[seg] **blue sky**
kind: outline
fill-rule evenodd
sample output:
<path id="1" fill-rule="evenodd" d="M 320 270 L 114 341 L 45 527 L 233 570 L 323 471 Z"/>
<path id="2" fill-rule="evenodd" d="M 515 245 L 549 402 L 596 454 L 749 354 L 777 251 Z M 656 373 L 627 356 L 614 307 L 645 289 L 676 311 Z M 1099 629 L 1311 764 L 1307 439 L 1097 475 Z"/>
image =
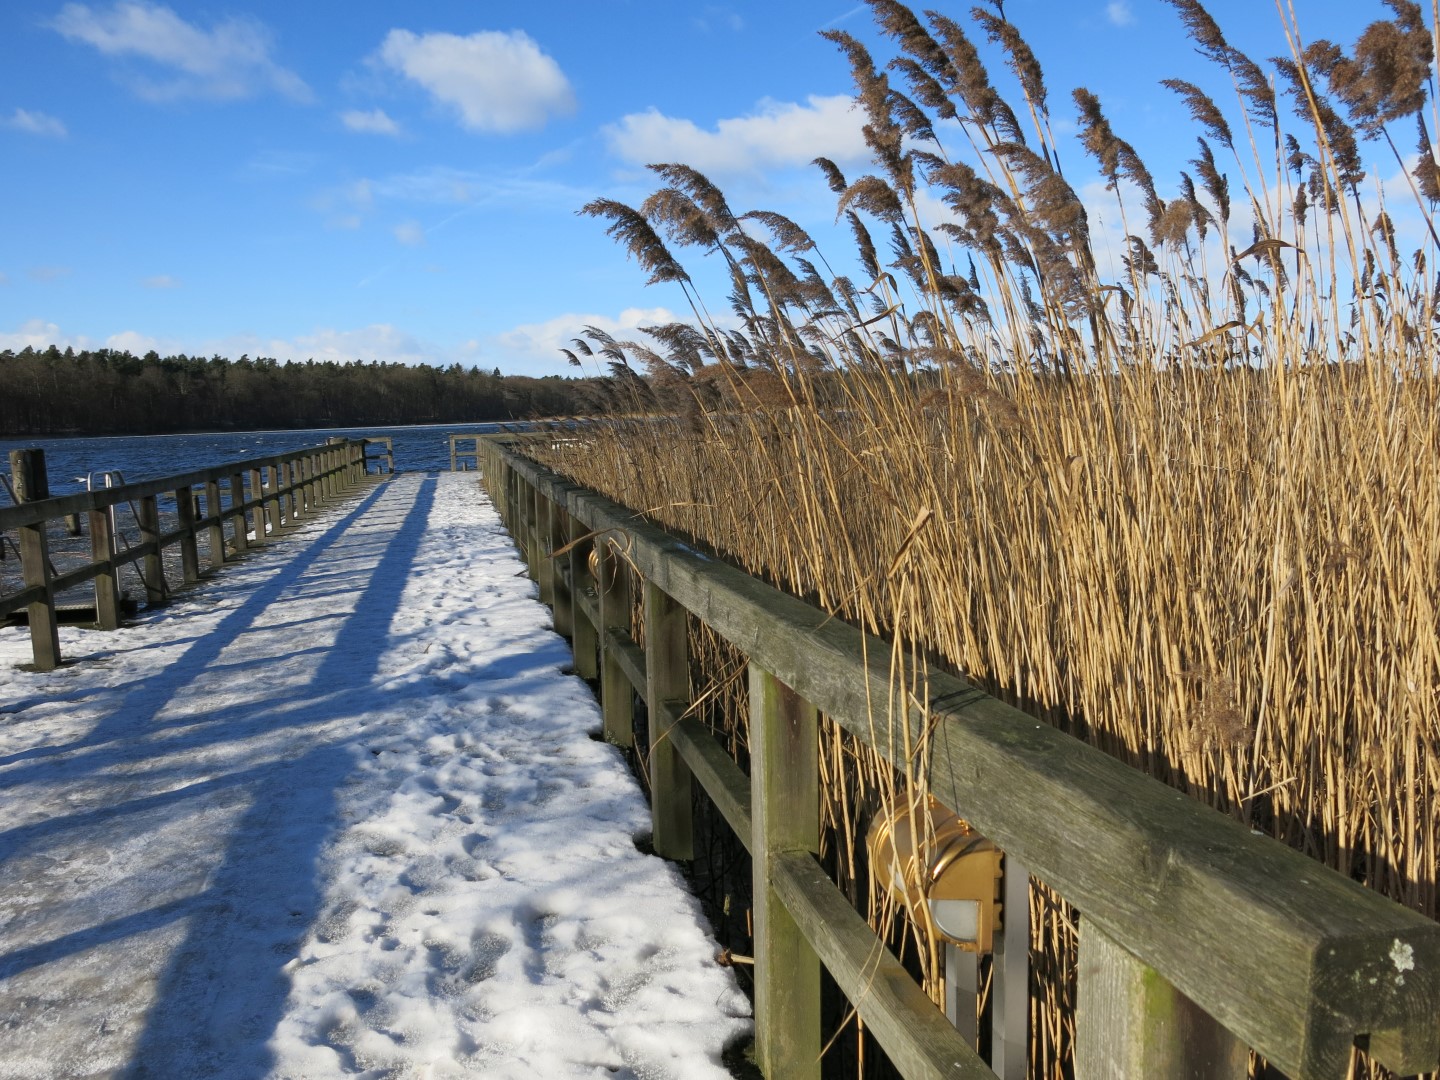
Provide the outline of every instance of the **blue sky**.
<path id="1" fill-rule="evenodd" d="M 683 160 L 709 174 L 739 209 L 774 209 L 821 233 L 833 219 L 834 199 L 808 161 L 823 153 L 855 176 L 864 161 L 845 60 L 817 32 L 829 26 L 856 34 L 887 58 L 864 5 L 813 0 L 695 4 L 643 0 L 431 2 L 220 0 L 210 3 L 3 1 L 0 20 L 6 58 L 0 76 L 0 348 L 65 345 L 276 358 L 458 363 L 523 374 L 572 374 L 557 350 L 588 323 L 619 332 L 685 308 L 674 288 L 643 288 L 644 275 L 604 233 L 604 224 L 574 212 L 599 195 L 637 204 L 651 189 L 645 162 Z M 1137 147 L 1164 186 L 1194 153 L 1194 129 L 1176 98 L 1156 84 L 1169 75 L 1215 86 L 1215 72 L 1193 52 L 1172 9 L 1158 0 L 1008 0 L 1005 9 L 1042 60 L 1056 119 L 1073 120 L 1069 91 L 1082 84 L 1098 94 L 1117 132 Z M 1216 0 L 1208 6 L 1233 43 L 1260 58 L 1286 51 L 1272 0 Z M 1386 9 L 1368 0 L 1295 0 L 1304 33 L 1348 43 Z M 1095 179 L 1077 145 L 1064 162 L 1077 188 Z M 928 3 L 963 22 L 970 4 Z"/>

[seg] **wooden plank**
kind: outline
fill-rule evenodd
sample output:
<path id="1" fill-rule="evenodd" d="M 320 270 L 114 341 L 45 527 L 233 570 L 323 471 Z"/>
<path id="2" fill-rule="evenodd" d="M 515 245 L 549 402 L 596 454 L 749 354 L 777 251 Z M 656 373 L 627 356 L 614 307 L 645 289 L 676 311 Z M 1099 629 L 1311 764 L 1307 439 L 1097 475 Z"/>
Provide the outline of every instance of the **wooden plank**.
<path id="1" fill-rule="evenodd" d="M 906 1080 L 995 1080 L 992 1071 L 945 1018 L 824 873 L 812 856 L 802 852 L 781 852 L 771 856 L 770 876 L 776 895 L 800 927 L 829 972 Z"/>
<path id="2" fill-rule="evenodd" d="M 98 566 L 93 586 L 97 629 L 112 631 L 120 627 L 120 590 L 117 571 L 112 562 L 115 552 L 115 540 L 109 510 L 93 510 L 88 512 L 91 541 L 91 555 L 92 563 L 105 565 Z"/>
<path id="3" fill-rule="evenodd" d="M 928 689 L 934 728 L 930 788 L 938 796 L 1088 915 L 1102 920 L 1107 932 L 1287 1074 L 1344 1077 L 1353 1041 L 1366 1035 L 1386 1065 L 1403 1074 L 1440 1069 L 1440 925 L 1392 902 L 1011 707 L 953 676 L 931 672 Z M 898 762 L 904 743 L 898 722 L 869 704 L 888 700 L 890 646 L 648 525 L 634 512 L 596 494 L 571 495 L 570 504 L 588 527 L 628 536 L 628 553 L 643 575 L 860 739 Z M 510 466 L 530 483 L 551 484 L 549 472 L 507 450 Z M 927 719 L 913 702 L 908 722 L 922 726 Z"/>
<path id="4" fill-rule="evenodd" d="M 23 584 L 35 599 L 26 606 L 31 640 L 33 668 L 41 672 L 53 670 L 60 665 L 61 660 L 46 520 L 42 518 L 23 525 L 17 530 Z M 9 457 L 14 496 L 21 505 L 44 504 L 49 499 L 48 480 L 44 451 L 38 447 L 11 451 Z"/>
<path id="5" fill-rule="evenodd" d="M 644 650 L 631 639 L 629 634 L 618 629 L 606 630 L 607 644 L 621 670 L 623 677 L 633 689 L 643 699 L 647 691 L 646 656 Z"/>
<path id="6" fill-rule="evenodd" d="M 1001 1080 L 1024 1080 L 1028 1076 L 1030 941 L 1030 881 L 1028 871 L 1011 852 L 1004 856 L 1003 884 L 1002 931 L 996 937 L 991 986 L 992 1039 L 991 1067 Z"/>
<path id="7" fill-rule="evenodd" d="M 282 525 L 282 515 L 280 474 L 278 465 L 265 466 L 269 497 L 266 504 L 267 531 L 272 535 L 279 531 Z"/>
<path id="8" fill-rule="evenodd" d="M 545 538 L 546 561 L 550 583 L 553 625 L 556 632 L 567 639 L 573 638 L 574 614 L 569 584 L 563 571 L 568 568 L 568 556 L 556 556 L 556 552 L 564 548 L 569 541 L 568 516 L 561 501 L 545 500 L 547 534 Z"/>
<path id="9" fill-rule="evenodd" d="M 40 589 L 39 598 L 27 605 L 27 614 L 30 630 L 33 664 L 36 671 L 49 671 L 59 667 L 61 656 L 51 580 L 49 548 L 45 525 L 23 526 L 18 533 L 23 582 L 27 589 Z"/>
<path id="10" fill-rule="evenodd" d="M 250 496 L 248 501 L 250 528 L 254 535 L 252 543 L 257 547 L 266 545 L 267 529 L 262 469 L 257 468 L 249 471 L 249 490 Z"/>
<path id="11" fill-rule="evenodd" d="M 176 503 L 179 528 L 178 545 L 180 549 L 183 581 L 187 584 L 193 584 L 200 579 L 199 558 L 195 530 L 196 517 L 194 499 L 190 488 L 186 487 L 175 490 L 174 497 Z"/>
<path id="12" fill-rule="evenodd" d="M 248 543 L 243 474 L 238 472 L 231 475 L 229 479 L 230 501 L 230 518 L 232 534 L 232 550 L 238 554 L 244 554 L 248 549 Z"/>
<path id="13" fill-rule="evenodd" d="M 566 556 L 569 570 L 566 580 L 570 602 L 572 647 L 577 675 L 587 680 L 595 680 L 598 675 L 598 638 L 596 630 L 598 618 L 588 617 L 585 608 L 596 590 L 596 583 L 590 571 L 590 557 L 594 542 L 586 536 L 588 530 L 567 512 L 565 516 L 567 527 L 566 540 L 571 546 Z"/>
<path id="14" fill-rule="evenodd" d="M 665 711 L 657 707 L 649 713 L 649 770 L 654 849 L 661 857 L 685 861 L 693 857 L 693 832 L 690 772 L 669 737 Z M 686 611 L 661 589 L 646 581 L 644 588 L 646 679 L 646 701 L 654 704 L 679 702 L 678 712 L 683 712 L 689 700 L 688 646 Z"/>
<path id="15" fill-rule="evenodd" d="M 7 615 L 14 611 L 17 611 L 43 599 L 45 595 L 45 589 L 41 586 L 30 586 L 16 592 L 0 597 L 0 615 Z"/>
<path id="16" fill-rule="evenodd" d="M 673 707 L 665 704 L 662 709 L 667 730 L 694 777 L 748 851 L 752 850 L 753 841 L 752 794 L 751 782 L 701 721 L 693 716 L 681 717 Z"/>
<path id="17" fill-rule="evenodd" d="M 601 701 L 606 740 L 622 747 L 633 746 L 634 692 L 645 693 L 644 654 L 634 643 L 630 636 L 632 604 L 629 573 L 608 538 L 600 546 L 599 620 Z M 626 652 L 627 647 L 639 656 L 637 665 Z"/>
<path id="18" fill-rule="evenodd" d="M 144 551 L 142 573 L 147 602 L 152 605 L 163 603 L 168 599 L 168 594 L 160 545 L 160 523 L 157 496 L 144 496 L 140 501 L 137 515 L 140 540 L 139 548 Z"/>
<path id="19" fill-rule="evenodd" d="M 1094 921 L 1082 918 L 1080 940 L 1076 1019 L 1075 1080 L 1109 1080 L 1114 1077 L 1161 1076 L 1178 1080 L 1244 1080 L 1248 1070 L 1248 1049 L 1197 1005 L 1108 936 Z"/>
<path id="20" fill-rule="evenodd" d="M 820 961 L 799 925 L 776 893 L 772 875 L 774 856 L 781 853 L 814 853 L 819 849 L 819 783 L 817 717 L 814 707 L 752 661 L 749 667 L 752 902 L 754 915 L 755 1013 L 758 1064 L 767 1078 L 820 1078 L 821 1042 Z"/>
<path id="21" fill-rule="evenodd" d="M 218 480 L 213 478 L 205 482 L 205 506 L 207 519 L 213 523 L 208 526 L 209 548 L 209 559 L 212 567 L 217 569 L 224 565 L 225 558 L 224 520 L 222 514 L 220 488 Z"/>

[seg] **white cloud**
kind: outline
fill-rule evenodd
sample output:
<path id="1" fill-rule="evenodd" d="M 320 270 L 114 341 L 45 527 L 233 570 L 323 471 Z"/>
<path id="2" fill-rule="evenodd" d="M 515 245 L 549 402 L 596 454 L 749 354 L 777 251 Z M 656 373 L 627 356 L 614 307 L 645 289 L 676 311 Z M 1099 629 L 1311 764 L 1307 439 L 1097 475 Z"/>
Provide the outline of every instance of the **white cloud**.
<path id="1" fill-rule="evenodd" d="M 457 110 L 462 126 L 473 131 L 508 133 L 543 127 L 550 116 L 571 113 L 576 106 L 572 87 L 557 63 L 522 31 L 505 32 L 483 31 L 463 37 L 447 33 L 418 34 L 396 28 L 387 35 L 377 56 L 380 62 L 425 88 L 436 100 Z"/>
<path id="2" fill-rule="evenodd" d="M 397 136 L 401 134 L 400 126 L 382 110 L 377 108 L 369 111 L 349 110 L 341 114 L 341 121 L 348 130 L 361 133 Z"/>
<path id="3" fill-rule="evenodd" d="M 122 0 L 106 11 L 79 3 L 67 3 L 50 25 L 69 40 L 90 45 L 106 56 L 141 59 L 168 71 L 164 78 L 135 77 L 131 83 L 138 94 L 153 101 L 193 97 L 231 101 L 269 91 L 306 102 L 313 96 L 299 76 L 277 64 L 272 56 L 273 38 L 266 26 L 250 18 L 228 18 L 207 31 L 183 19 L 168 7 L 143 0 Z"/>
<path id="4" fill-rule="evenodd" d="M 69 266 L 49 265 L 31 267 L 28 272 L 30 279 L 41 282 L 50 282 L 59 280 L 69 276 L 73 270 Z"/>
<path id="5" fill-rule="evenodd" d="M 413 221 L 407 221 L 395 226 L 392 230 L 395 239 L 404 246 L 413 247 L 423 246 L 426 242 L 426 231 L 420 223 Z"/>
<path id="6" fill-rule="evenodd" d="M 105 341 L 105 347 L 116 350 L 125 351 L 142 358 L 146 353 L 153 351 L 167 355 L 171 355 L 184 351 L 176 348 L 162 348 L 162 342 L 158 339 L 132 330 L 128 330 L 109 336 Z"/>
<path id="7" fill-rule="evenodd" d="M 21 324 L 17 330 L 10 332 L 0 332 L 0 350 L 11 350 L 17 352 L 27 347 L 43 350 L 53 344 L 62 349 L 66 347 L 88 348 L 88 338 L 72 338 L 64 334 L 57 324 L 40 319 L 32 319 Z"/>
<path id="8" fill-rule="evenodd" d="M 41 112 L 35 112 L 17 107 L 11 116 L 0 120 L 0 126 L 34 135 L 56 138 L 65 138 L 68 134 L 65 124 L 59 119 Z"/>
<path id="9" fill-rule="evenodd" d="M 863 115 L 854 108 L 851 96 L 809 96 L 805 104 L 764 100 L 750 116 L 721 119 L 712 130 L 703 130 L 691 120 L 666 116 L 655 109 L 623 117 L 620 122 L 604 129 L 611 152 L 631 164 L 682 162 L 702 172 L 741 172 L 772 167 L 800 167 L 820 155 L 844 162 L 868 158 L 862 132 Z"/>
<path id="10" fill-rule="evenodd" d="M 667 308 L 632 308 L 624 309 L 617 317 L 598 314 L 565 313 L 543 322 L 518 325 L 496 336 L 495 341 L 506 352 L 549 363 L 564 362 L 558 350 L 572 347 L 571 342 L 587 326 L 594 326 L 622 339 L 633 337 L 641 326 L 679 321 L 679 317 Z M 603 367 L 604 360 L 596 362 Z"/>
<path id="11" fill-rule="evenodd" d="M 1111 23 L 1117 26 L 1127 26 L 1134 23 L 1134 18 L 1128 0 L 1112 0 L 1106 7 L 1106 16 Z"/>
<path id="12" fill-rule="evenodd" d="M 175 289 L 180 287 L 181 283 L 177 278 L 167 274 L 161 274 L 148 277 L 142 280 L 142 286 L 151 289 Z"/>

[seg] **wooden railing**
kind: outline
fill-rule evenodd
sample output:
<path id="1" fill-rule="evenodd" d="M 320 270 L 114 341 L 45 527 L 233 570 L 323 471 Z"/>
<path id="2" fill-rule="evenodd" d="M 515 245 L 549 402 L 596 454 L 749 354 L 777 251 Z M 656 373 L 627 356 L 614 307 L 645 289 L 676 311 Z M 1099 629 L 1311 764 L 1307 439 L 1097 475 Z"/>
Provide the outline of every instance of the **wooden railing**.
<path id="1" fill-rule="evenodd" d="M 929 789 L 1080 910 L 1075 1075 L 1082 1080 L 1121 1077 L 1245 1077 L 1248 1046 L 1296 1080 L 1341 1080 L 1357 1045 L 1400 1075 L 1440 1068 L 1440 926 L 947 674 L 930 673 L 928 712 L 911 703 L 911 724 L 932 724 Z M 633 741 L 632 687 L 648 705 L 654 848 L 663 857 L 692 857 L 691 784 L 696 780 L 752 854 L 757 1046 L 762 1072 L 773 1080 L 818 1076 L 821 1048 L 819 972 L 822 962 L 904 1077 L 991 1077 L 989 1069 L 881 943 L 816 861 L 818 823 L 817 710 L 900 766 L 903 720 L 874 705 L 891 699 L 890 645 L 667 535 L 625 507 L 572 484 L 493 437 L 481 443 L 483 481 L 531 567 L 559 632 L 573 638 L 577 673 L 599 680 L 606 738 L 624 746 Z M 747 778 L 698 719 L 688 714 L 687 611 L 749 657 L 751 769 Z M 632 573 L 643 591 L 643 652 L 631 637 Z M 588 568 L 591 547 L 597 548 L 598 580 Z"/>
<path id="2" fill-rule="evenodd" d="M 120 624 L 119 569 L 137 563 L 148 603 L 162 602 L 169 594 L 163 557 L 166 547 L 178 546 L 182 583 L 191 585 L 202 577 L 198 538 L 204 533 L 211 567 L 216 568 L 312 514 L 359 483 L 366 474 L 365 440 L 335 440 L 325 445 L 203 469 L 190 473 L 64 496 L 34 498 L 0 510 L 0 534 L 18 534 L 23 588 L 0 595 L 0 617 L 25 608 L 30 626 L 34 669 L 48 671 L 61 664 L 56 596 L 93 580 L 97 629 L 116 629 Z M 52 563 L 49 538 L 51 523 L 84 514 L 88 519 L 91 553 L 85 564 L 58 574 Z M 139 534 L 138 544 L 118 544 L 115 507 L 133 507 Z M 175 528 L 162 532 L 159 499 L 174 499 Z"/>
<path id="3" fill-rule="evenodd" d="M 476 469 L 480 468 L 481 442 L 488 436 L 471 434 L 450 434 L 448 438 L 450 454 L 450 471 L 465 470 L 470 468 L 472 461 Z"/>

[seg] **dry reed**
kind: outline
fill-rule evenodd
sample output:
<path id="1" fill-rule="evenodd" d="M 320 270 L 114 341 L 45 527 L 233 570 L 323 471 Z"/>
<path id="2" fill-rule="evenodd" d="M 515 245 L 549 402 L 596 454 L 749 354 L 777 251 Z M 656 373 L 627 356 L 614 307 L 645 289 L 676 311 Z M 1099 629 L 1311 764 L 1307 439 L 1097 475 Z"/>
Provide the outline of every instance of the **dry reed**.
<path id="1" fill-rule="evenodd" d="M 1121 268 L 1101 265 L 1080 198 L 1061 173 L 1040 66 L 1013 25 L 980 8 L 973 15 L 1014 72 L 1024 105 L 1014 110 L 993 85 L 965 28 L 932 13 L 925 24 L 893 0 L 869 0 L 881 26 L 898 43 L 902 93 L 854 38 L 830 32 L 854 71 L 877 173 L 849 182 L 831 162 L 818 162 L 856 239 L 860 280 L 836 274 L 797 225 L 775 214 L 735 215 L 709 180 L 678 164 L 657 168 L 665 186 L 638 211 L 591 203 L 653 275 L 686 288 L 698 321 L 654 330 L 650 346 L 587 332 L 578 351 L 603 357 L 652 417 L 590 429 L 584 455 L 558 454 L 551 464 L 830 611 L 895 640 L 897 667 L 922 684 L 925 657 L 1430 917 L 1437 917 L 1437 797 L 1440 786 L 1440 452 L 1437 442 L 1436 239 L 1430 212 L 1440 175 L 1432 150 L 1434 26 L 1410 0 L 1394 0 L 1349 52 L 1326 41 L 1304 44 L 1292 11 L 1278 13 L 1288 44 L 1275 65 L 1280 102 L 1265 69 L 1231 47 L 1198 0 L 1170 0 L 1195 42 L 1230 78 L 1240 107 L 1230 118 L 1200 87 L 1168 80 L 1204 132 L 1199 154 L 1167 200 L 1133 146 L 1114 133 L 1094 95 L 1076 91 L 1083 142 L 1117 192 L 1126 234 Z M 1032 894 L 1035 1076 L 1066 1075 L 1073 990 L 1074 913 L 1039 886 Z M 822 756 L 838 877 L 864 910 L 863 830 L 873 809 L 909 783 L 831 729 Z M 1408 144 L 1419 130 L 1420 161 L 1402 159 L 1413 255 L 1400 249 L 1395 218 L 1358 163 L 1361 143 Z M 717 255 L 732 272 L 731 318 L 712 319 L 665 242 Z M 744 697 L 724 689 L 731 740 L 744 753 Z M 924 222 L 917 193 L 929 190 L 949 207 L 949 221 Z M 937 976 L 922 927 L 909 929 L 927 980 Z M 944 118 L 960 119 L 961 146 L 943 146 L 935 134 Z M 893 261 L 882 267 L 871 229 L 887 236 Z M 896 914 L 867 901 L 882 931 Z"/>

